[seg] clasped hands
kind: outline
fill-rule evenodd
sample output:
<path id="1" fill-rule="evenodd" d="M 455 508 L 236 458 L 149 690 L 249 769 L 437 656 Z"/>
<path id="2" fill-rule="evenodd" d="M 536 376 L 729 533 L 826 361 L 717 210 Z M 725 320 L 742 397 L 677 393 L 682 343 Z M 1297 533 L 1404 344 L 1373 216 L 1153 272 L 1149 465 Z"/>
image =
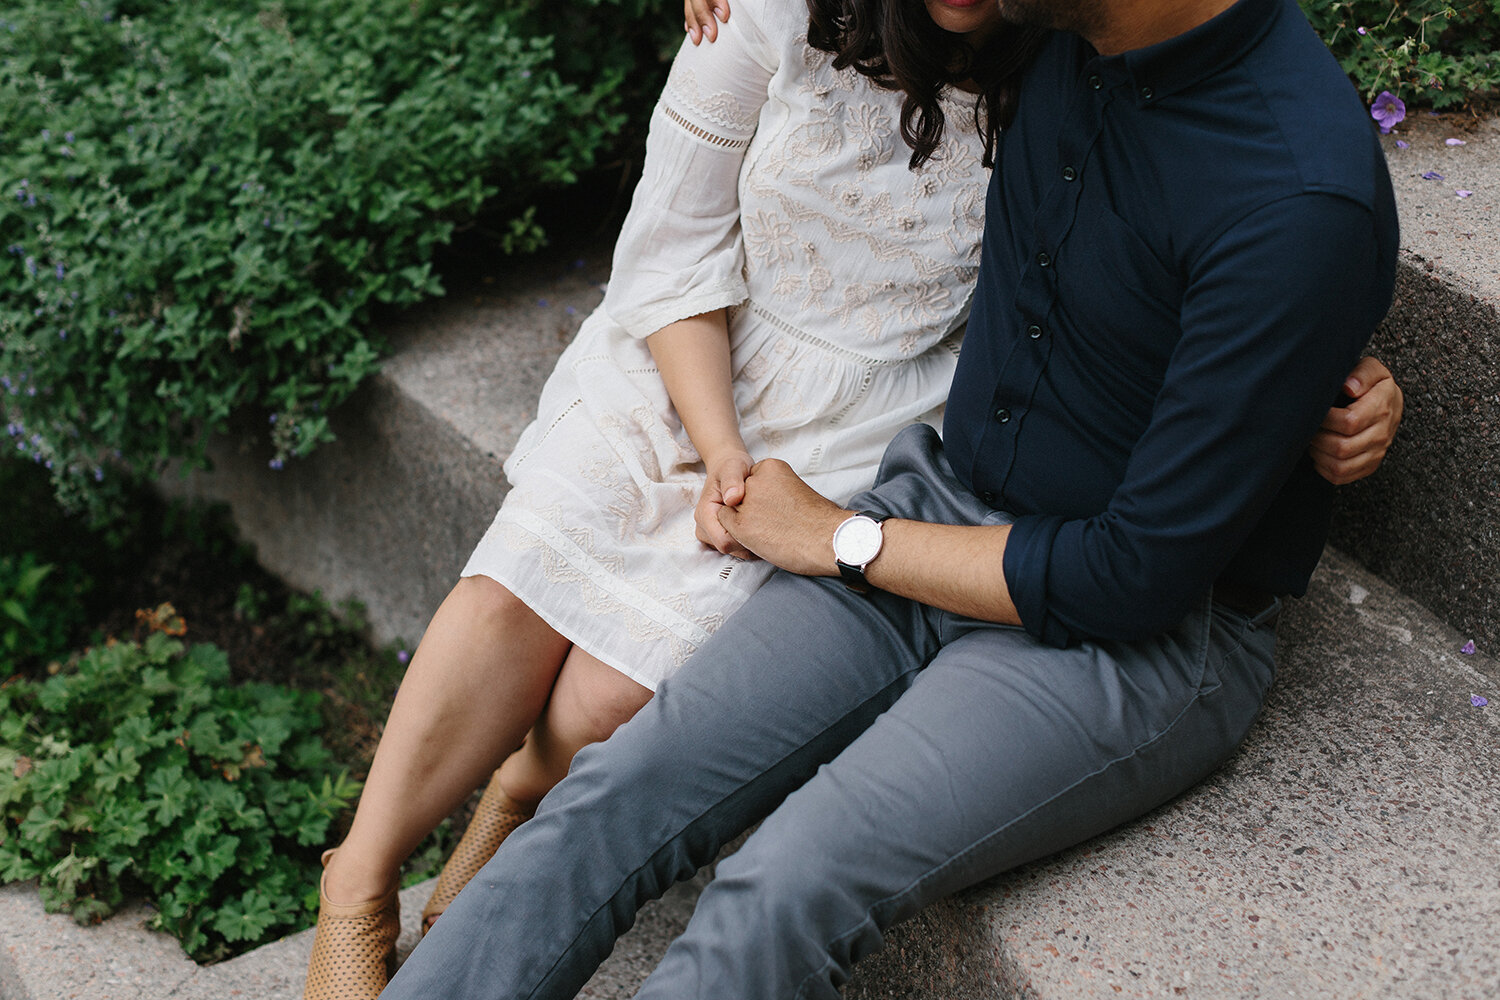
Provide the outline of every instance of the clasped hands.
<path id="1" fill-rule="evenodd" d="M 711 464 L 695 513 L 697 539 L 722 553 L 745 559 L 762 558 L 780 568 L 803 575 L 835 575 L 837 571 L 831 543 L 833 531 L 849 513 L 808 486 L 786 462 L 772 458 L 753 463 L 747 453 L 739 452 L 719 457 Z"/>

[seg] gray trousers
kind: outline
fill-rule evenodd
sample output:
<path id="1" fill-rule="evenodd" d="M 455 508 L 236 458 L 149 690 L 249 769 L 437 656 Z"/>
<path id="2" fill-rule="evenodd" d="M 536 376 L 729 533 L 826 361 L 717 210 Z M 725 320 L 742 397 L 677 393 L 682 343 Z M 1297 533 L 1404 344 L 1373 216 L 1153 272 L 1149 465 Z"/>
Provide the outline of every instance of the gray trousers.
<path id="1" fill-rule="evenodd" d="M 572 998 L 630 925 L 639 906 L 714 858 L 722 846 L 759 820 L 762 826 L 719 869 L 690 922 L 638 995 L 647 998 L 833 998 L 854 962 L 880 947 L 885 929 L 948 893 L 1101 833 L 1177 795 L 1207 774 L 1235 748 L 1257 713 L 1273 675 L 1273 628 L 1208 600 L 1174 630 L 1141 643 L 1097 642 L 1061 650 L 1040 645 L 1022 629 L 971 620 L 883 593 L 853 595 L 839 581 L 777 574 L 636 716 L 605 743 L 582 751 L 569 775 L 461 894 L 382 995 L 387 998 Z M 887 452 L 877 486 L 853 504 L 929 521 L 975 524 L 1005 521 L 956 484 L 930 428 L 903 431 Z"/>

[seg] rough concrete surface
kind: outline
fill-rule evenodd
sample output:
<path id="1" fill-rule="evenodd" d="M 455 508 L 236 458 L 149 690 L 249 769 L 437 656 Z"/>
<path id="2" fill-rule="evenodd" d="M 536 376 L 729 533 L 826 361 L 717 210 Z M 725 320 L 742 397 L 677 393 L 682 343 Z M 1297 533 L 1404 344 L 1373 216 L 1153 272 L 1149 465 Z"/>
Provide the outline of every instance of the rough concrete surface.
<path id="1" fill-rule="evenodd" d="M 33 882 L 0 887 L 0 1000 L 222 1000 L 233 996 L 264 1000 L 295 1000 L 300 997 L 313 934 L 309 929 L 215 966 L 198 966 L 184 955 L 175 938 L 149 929 L 152 910 L 141 904 L 132 905 L 96 927 L 79 927 L 69 916 L 44 912 Z M 637 923 L 579 995 L 607 1000 L 628 998 L 684 927 L 707 874 L 680 885 L 643 910 Z M 434 884 L 431 880 L 402 890 L 402 932 L 397 953 L 404 958 L 417 943 L 421 910 Z"/>
<path id="2" fill-rule="evenodd" d="M 1382 140 L 1400 209 L 1401 246 L 1409 253 L 1428 262 L 1492 307 L 1500 305 L 1500 118 L 1477 119 L 1462 113 L 1415 112 Z"/>

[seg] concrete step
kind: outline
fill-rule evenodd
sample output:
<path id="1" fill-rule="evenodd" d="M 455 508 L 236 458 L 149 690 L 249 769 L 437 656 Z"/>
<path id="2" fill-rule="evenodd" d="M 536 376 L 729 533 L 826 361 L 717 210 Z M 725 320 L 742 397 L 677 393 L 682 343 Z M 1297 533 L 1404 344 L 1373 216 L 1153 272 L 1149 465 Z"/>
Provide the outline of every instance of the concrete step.
<path id="1" fill-rule="evenodd" d="M 939 904 L 897 930 L 846 986 L 846 996 L 967 1000 L 984 997 L 1500 997 L 1500 830 L 1495 790 L 1500 702 L 1500 594 L 1495 585 L 1500 554 L 1500 320 L 1499 129 L 1494 121 L 1459 134 L 1451 119 L 1417 119 L 1406 126 L 1407 150 L 1388 145 L 1402 209 L 1404 251 L 1396 307 L 1376 342 L 1407 388 L 1408 420 L 1383 473 L 1347 493 L 1339 543 L 1282 626 L 1281 674 L 1266 712 L 1241 753 L 1202 786 L 1137 823 Z M 334 419 L 338 443 L 273 473 L 263 427 L 246 426 L 213 446 L 216 471 L 163 484 L 171 492 L 226 500 L 265 564 L 297 586 L 366 602 L 379 639 L 415 642 L 505 492 L 500 462 L 528 419 L 545 373 L 599 295 L 608 257 L 600 252 L 547 257 L 405 317 L 392 328 L 393 359 Z M 216 967 L 192 967 L 169 939 L 144 931 L 139 907 L 89 930 L 43 914 L 29 886 L 0 889 L 0 999 L 297 995 L 310 938 L 301 934 Z M 690 913 L 697 887 L 689 884 L 648 911 L 584 994 L 627 997 Z M 414 890 L 404 908 L 414 916 L 422 902 Z M 1480 653 L 1458 652 L 1476 638 Z"/>

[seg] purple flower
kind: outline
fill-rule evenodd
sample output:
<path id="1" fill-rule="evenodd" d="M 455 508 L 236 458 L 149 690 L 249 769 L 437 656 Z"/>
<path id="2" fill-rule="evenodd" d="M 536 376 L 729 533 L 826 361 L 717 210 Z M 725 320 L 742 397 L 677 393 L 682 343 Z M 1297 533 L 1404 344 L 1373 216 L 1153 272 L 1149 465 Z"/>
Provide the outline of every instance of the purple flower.
<path id="1" fill-rule="evenodd" d="M 1471 706 L 1478 708 L 1482 708 L 1488 705 L 1488 700 L 1486 697 L 1479 695 L 1471 695 Z"/>
<path id="2" fill-rule="evenodd" d="M 1469 640 L 1461 649 L 1460 652 L 1466 655 L 1473 655 L 1476 651 L 1476 647 L 1473 640 Z"/>
<path id="3" fill-rule="evenodd" d="M 1394 126 L 1404 120 L 1406 112 L 1404 102 L 1389 91 L 1382 91 L 1371 105 L 1370 114 L 1378 125 L 1382 134 L 1388 134 Z"/>
<path id="4" fill-rule="evenodd" d="M 1409 143 L 1398 138 L 1395 142 L 1396 146 L 1401 149 L 1406 149 L 1410 147 Z"/>
<path id="5" fill-rule="evenodd" d="M 1357 33 L 1362 36 L 1367 34 L 1367 29 L 1362 26 L 1357 29 Z"/>
<path id="6" fill-rule="evenodd" d="M 1465 199 L 1470 197 L 1473 193 L 1472 191 L 1465 189 L 1458 189 L 1454 192 L 1459 199 Z"/>
<path id="7" fill-rule="evenodd" d="M 1440 181 L 1444 179 L 1444 176 L 1434 171 L 1428 171 L 1420 175 L 1423 179 L 1430 180 Z"/>
<path id="8" fill-rule="evenodd" d="M 284 467 L 284 461 L 280 458 L 273 458 L 268 463 L 269 468 L 275 471 L 281 471 Z"/>
<path id="9" fill-rule="evenodd" d="M 62 281 L 65 276 L 65 269 L 63 263 L 58 263 L 55 267 L 55 273 L 57 280 Z"/>
<path id="10" fill-rule="evenodd" d="M 101 467 L 95 467 L 93 471 L 93 477 L 96 482 L 102 482 L 105 473 Z"/>
<path id="11" fill-rule="evenodd" d="M 398 661 L 403 664 L 407 664 L 410 658 L 410 654 L 407 650 L 403 649 L 397 652 L 396 657 Z"/>
<path id="12" fill-rule="evenodd" d="M 1454 138 L 1449 138 L 1445 140 L 1445 145 L 1452 147 L 1466 145 L 1465 140 Z"/>
<path id="13" fill-rule="evenodd" d="M 549 300 L 542 298 L 537 301 L 537 308 L 548 308 L 550 305 Z"/>

